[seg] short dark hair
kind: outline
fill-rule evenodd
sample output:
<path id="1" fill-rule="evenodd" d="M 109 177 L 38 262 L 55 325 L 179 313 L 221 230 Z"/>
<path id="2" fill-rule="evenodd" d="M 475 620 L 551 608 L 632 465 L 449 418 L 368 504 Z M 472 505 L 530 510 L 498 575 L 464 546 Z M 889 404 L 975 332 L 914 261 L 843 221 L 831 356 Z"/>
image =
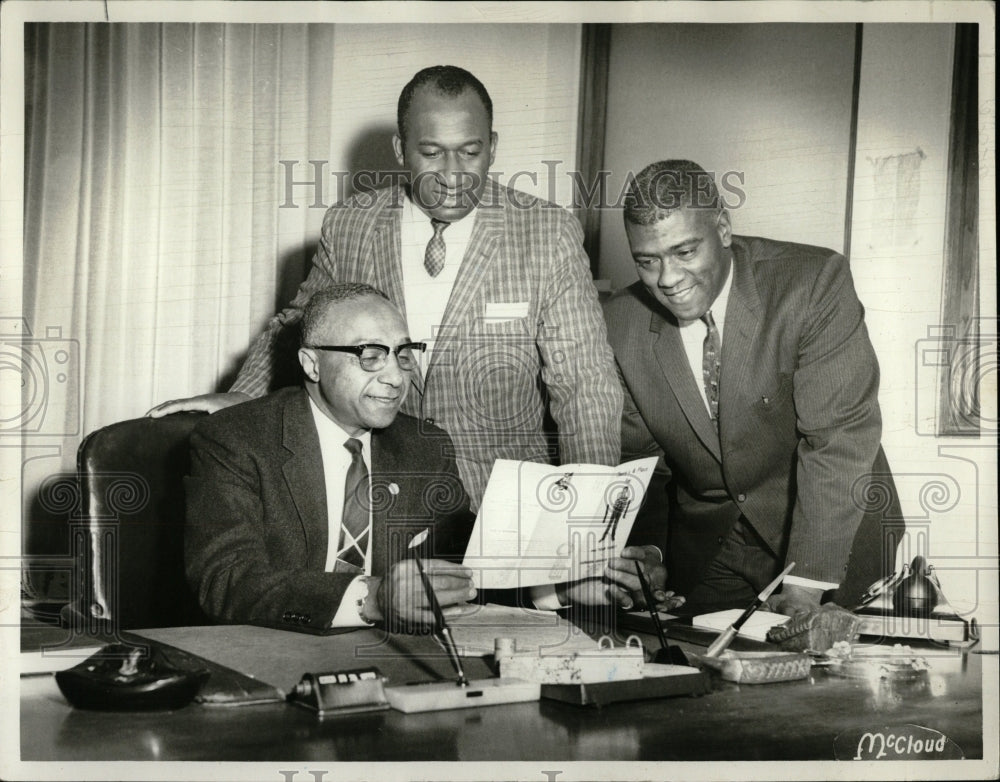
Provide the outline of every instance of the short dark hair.
<path id="1" fill-rule="evenodd" d="M 305 306 L 302 318 L 301 329 L 301 345 L 306 346 L 312 343 L 316 333 L 325 322 L 329 307 L 333 304 L 369 296 L 375 296 L 389 301 L 388 297 L 380 290 L 368 284 L 355 282 L 344 282 L 332 285 L 316 292 Z"/>
<path id="2" fill-rule="evenodd" d="M 626 222 L 636 225 L 650 225 L 663 219 L 679 208 L 719 209 L 721 202 L 713 175 L 707 172 L 699 165 L 689 160 L 670 159 L 653 163 L 645 167 L 630 183 L 624 201 L 624 217 Z"/>
<path id="3" fill-rule="evenodd" d="M 486 111 L 490 128 L 492 132 L 493 108 L 491 99 L 485 87 L 473 74 L 462 68 L 450 65 L 437 65 L 419 70 L 404 87 L 400 94 L 397 109 L 397 128 L 400 139 L 406 141 L 406 117 L 415 93 L 419 88 L 426 87 L 435 89 L 439 93 L 449 97 L 457 97 L 468 89 L 473 90 L 479 97 Z"/>

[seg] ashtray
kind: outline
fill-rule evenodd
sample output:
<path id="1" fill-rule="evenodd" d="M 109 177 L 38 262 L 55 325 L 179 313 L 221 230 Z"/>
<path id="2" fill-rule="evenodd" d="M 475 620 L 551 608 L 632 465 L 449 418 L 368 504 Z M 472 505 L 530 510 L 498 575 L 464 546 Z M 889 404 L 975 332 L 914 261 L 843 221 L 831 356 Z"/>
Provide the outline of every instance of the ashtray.
<path id="1" fill-rule="evenodd" d="M 718 671 L 723 679 L 742 684 L 755 684 L 797 680 L 807 678 L 810 672 L 811 660 L 808 655 L 798 652 L 735 652 L 728 650 L 716 657 L 700 657 L 703 664 Z"/>

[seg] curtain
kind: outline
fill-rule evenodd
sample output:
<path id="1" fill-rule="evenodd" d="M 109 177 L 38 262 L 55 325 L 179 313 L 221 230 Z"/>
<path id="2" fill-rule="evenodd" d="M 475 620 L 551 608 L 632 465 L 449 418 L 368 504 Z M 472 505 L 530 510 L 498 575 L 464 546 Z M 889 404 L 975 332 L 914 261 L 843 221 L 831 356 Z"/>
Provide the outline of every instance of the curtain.
<path id="1" fill-rule="evenodd" d="M 323 215 L 300 186 L 296 205 L 282 209 L 286 175 L 281 160 L 298 160 L 297 179 L 304 179 L 308 160 L 328 155 L 331 141 L 333 25 L 149 24 L 27 24 L 25 30 L 25 190 L 23 307 L 26 341 L 22 393 L 24 436 L 22 487 L 28 518 L 40 523 L 57 511 L 35 501 L 39 486 L 58 471 L 72 471 L 76 448 L 84 434 L 113 422 L 139 416 L 157 402 L 228 388 L 250 343 L 268 317 L 292 295 L 313 252 Z M 65 511 L 56 530 L 40 535 L 65 542 Z"/>

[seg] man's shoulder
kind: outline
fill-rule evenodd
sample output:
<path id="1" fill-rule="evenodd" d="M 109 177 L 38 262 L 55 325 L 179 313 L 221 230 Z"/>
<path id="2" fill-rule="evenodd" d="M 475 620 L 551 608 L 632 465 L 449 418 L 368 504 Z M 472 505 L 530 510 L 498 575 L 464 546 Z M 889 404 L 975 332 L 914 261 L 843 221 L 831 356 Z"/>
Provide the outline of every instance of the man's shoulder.
<path id="1" fill-rule="evenodd" d="M 603 303 L 603 312 L 607 327 L 609 341 L 614 349 L 621 349 L 626 343 L 641 339 L 642 334 L 648 334 L 652 327 L 655 331 L 654 323 L 668 320 L 668 316 L 660 305 L 651 296 L 640 280 L 626 287 L 618 290 Z"/>
<path id="2" fill-rule="evenodd" d="M 618 321 L 626 317 L 642 313 L 651 313 L 655 311 L 655 303 L 641 281 L 637 281 L 614 292 L 602 305 L 609 326 L 614 321 Z"/>
<path id="3" fill-rule="evenodd" d="M 489 210 L 500 209 L 509 223 L 518 224 L 528 224 L 541 222 L 552 223 L 560 223 L 574 220 L 572 214 L 564 207 L 556 203 L 508 186 L 491 179 L 483 194 L 480 208 Z"/>
<path id="4" fill-rule="evenodd" d="M 286 387 L 260 397 L 223 409 L 208 416 L 198 423 L 195 430 L 211 436 L 223 436 L 230 434 L 241 436 L 266 437 L 273 427 L 280 421 L 288 404 L 299 401 L 298 397 L 306 393 L 301 387 Z"/>
<path id="5" fill-rule="evenodd" d="M 758 237 L 734 236 L 734 245 L 737 250 L 737 257 L 750 264 L 754 279 L 761 293 L 768 291 L 774 296 L 783 297 L 797 290 L 810 290 L 820 277 L 842 278 L 848 265 L 844 256 L 832 249 L 820 246 L 775 240 Z"/>
<path id="6" fill-rule="evenodd" d="M 324 216 L 324 225 L 339 225 L 349 223 L 362 224 L 374 219 L 383 214 L 392 214 L 394 210 L 401 212 L 403 201 L 403 190 L 395 184 L 372 189 L 358 190 L 347 198 L 334 204 L 328 208 Z"/>
<path id="7" fill-rule="evenodd" d="M 801 243 L 777 240 L 761 237 L 737 235 L 732 238 L 738 250 L 742 248 L 743 255 L 754 264 L 787 264 L 791 267 L 806 267 L 810 265 L 822 265 L 831 262 L 843 261 L 843 257 L 836 251 L 826 247 Z"/>
<path id="8" fill-rule="evenodd" d="M 405 413 L 400 412 L 388 427 L 376 431 L 372 436 L 391 439 L 404 439 L 411 441 L 415 438 L 431 437 L 436 438 L 449 438 L 447 432 L 427 419 L 419 419 Z"/>

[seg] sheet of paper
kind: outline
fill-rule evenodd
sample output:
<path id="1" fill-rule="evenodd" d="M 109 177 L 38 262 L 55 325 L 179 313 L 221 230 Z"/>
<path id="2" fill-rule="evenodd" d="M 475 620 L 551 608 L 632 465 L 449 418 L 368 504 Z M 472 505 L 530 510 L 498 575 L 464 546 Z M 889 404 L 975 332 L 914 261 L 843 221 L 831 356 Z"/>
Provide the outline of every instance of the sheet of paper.
<path id="1" fill-rule="evenodd" d="M 608 560 L 620 553 L 628 537 L 656 463 L 654 456 L 613 467 L 574 464 L 557 467 L 538 463 L 501 460 L 495 462 L 463 563 L 474 571 L 479 588 L 512 588 L 554 583 L 601 575 Z"/>
<path id="2" fill-rule="evenodd" d="M 766 641 L 767 631 L 772 627 L 785 624 L 791 618 L 784 615 L 763 610 L 758 610 L 748 619 L 740 629 L 738 635 L 747 638 L 760 641 Z M 716 612 L 695 616 L 692 621 L 693 627 L 708 630 L 723 631 L 739 618 L 744 609 L 729 609 Z"/>
<path id="3" fill-rule="evenodd" d="M 461 656 L 478 656 L 494 653 L 496 638 L 514 638 L 517 652 L 556 654 L 595 650 L 598 644 L 577 627 L 553 612 L 487 604 L 479 607 L 478 611 L 449 620 L 449 626 Z"/>

